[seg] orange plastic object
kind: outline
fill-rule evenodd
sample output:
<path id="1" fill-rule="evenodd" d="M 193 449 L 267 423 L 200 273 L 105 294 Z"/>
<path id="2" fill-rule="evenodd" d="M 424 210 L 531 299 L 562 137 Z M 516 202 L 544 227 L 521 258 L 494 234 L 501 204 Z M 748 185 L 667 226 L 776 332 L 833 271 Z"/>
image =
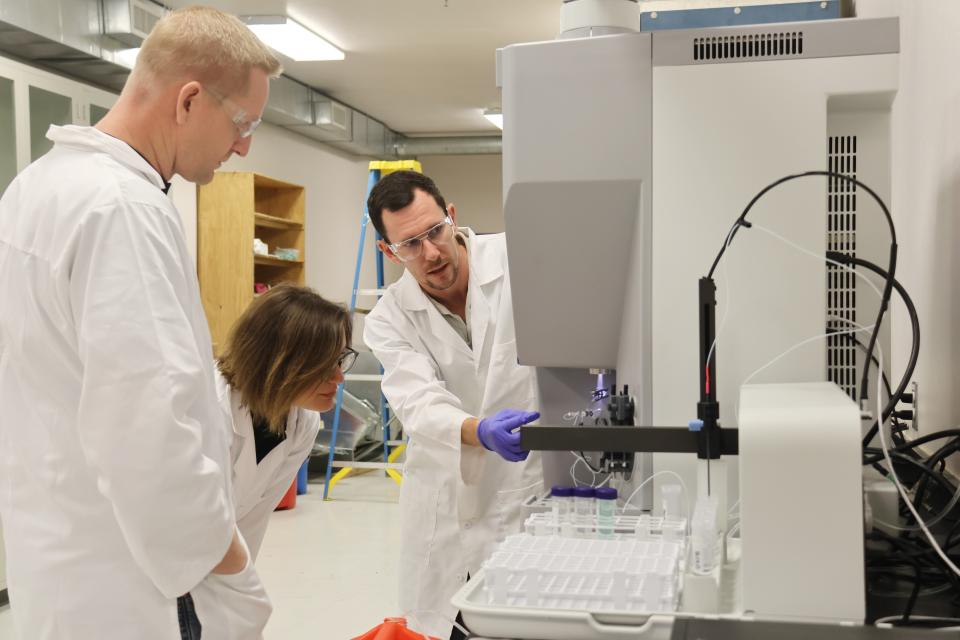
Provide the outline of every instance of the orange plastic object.
<path id="1" fill-rule="evenodd" d="M 384 622 L 368 632 L 362 635 L 352 639 L 353 640 L 440 640 L 432 636 L 428 637 L 420 633 L 415 632 L 407 628 L 406 622 L 405 618 L 386 618 Z"/>
<path id="2" fill-rule="evenodd" d="M 285 510 L 294 508 L 296 506 L 297 486 L 296 478 L 294 478 L 290 487 L 276 507 L 275 510 Z"/>

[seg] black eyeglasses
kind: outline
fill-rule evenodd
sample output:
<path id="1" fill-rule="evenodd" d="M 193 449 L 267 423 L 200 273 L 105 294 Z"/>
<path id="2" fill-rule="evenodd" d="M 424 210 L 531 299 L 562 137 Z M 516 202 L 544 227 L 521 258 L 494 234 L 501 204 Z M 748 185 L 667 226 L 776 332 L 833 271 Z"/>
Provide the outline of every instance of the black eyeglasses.
<path id="1" fill-rule="evenodd" d="M 344 375 L 354 366 L 358 357 L 358 352 L 353 349 L 348 347 L 344 351 L 339 357 L 337 362 L 337 366 Z"/>

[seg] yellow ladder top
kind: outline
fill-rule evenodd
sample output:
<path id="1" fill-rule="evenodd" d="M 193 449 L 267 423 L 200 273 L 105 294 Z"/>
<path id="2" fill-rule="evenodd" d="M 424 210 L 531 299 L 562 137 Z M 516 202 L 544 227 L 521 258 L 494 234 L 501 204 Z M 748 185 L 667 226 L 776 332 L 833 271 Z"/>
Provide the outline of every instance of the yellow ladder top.
<path id="1" fill-rule="evenodd" d="M 397 160 L 393 161 L 370 161 L 368 170 L 381 170 L 381 177 L 393 172 L 403 170 L 410 170 L 422 173 L 421 163 L 416 160 Z"/>

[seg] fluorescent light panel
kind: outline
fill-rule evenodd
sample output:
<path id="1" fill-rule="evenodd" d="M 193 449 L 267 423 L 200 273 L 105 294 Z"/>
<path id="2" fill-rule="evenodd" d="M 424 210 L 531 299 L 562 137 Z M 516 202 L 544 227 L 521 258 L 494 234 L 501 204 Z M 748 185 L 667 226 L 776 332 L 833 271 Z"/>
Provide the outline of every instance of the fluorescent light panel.
<path id="1" fill-rule="evenodd" d="M 488 121 L 497 127 L 502 130 L 503 128 L 503 116 L 501 112 L 496 110 L 491 110 L 489 109 L 484 111 L 483 115 Z"/>
<path id="2" fill-rule="evenodd" d="M 343 60 L 345 56 L 344 52 L 301 24 L 285 16 L 247 16 L 242 19 L 261 41 L 278 52 L 295 61 Z"/>

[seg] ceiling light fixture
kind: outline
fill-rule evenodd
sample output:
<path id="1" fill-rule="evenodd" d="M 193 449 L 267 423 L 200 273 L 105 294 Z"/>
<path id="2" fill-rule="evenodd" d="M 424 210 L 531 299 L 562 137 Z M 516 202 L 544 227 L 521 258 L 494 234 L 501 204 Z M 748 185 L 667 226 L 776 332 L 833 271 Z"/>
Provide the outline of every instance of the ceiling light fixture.
<path id="1" fill-rule="evenodd" d="M 344 52 L 317 34 L 287 16 L 269 15 L 267 16 L 244 16 L 242 19 L 258 38 L 274 50 L 295 61 L 343 60 L 345 56 Z"/>
<path id="2" fill-rule="evenodd" d="M 501 130 L 503 129 L 503 116 L 500 110 L 494 109 L 485 109 L 483 112 L 484 117 L 491 123 Z"/>

